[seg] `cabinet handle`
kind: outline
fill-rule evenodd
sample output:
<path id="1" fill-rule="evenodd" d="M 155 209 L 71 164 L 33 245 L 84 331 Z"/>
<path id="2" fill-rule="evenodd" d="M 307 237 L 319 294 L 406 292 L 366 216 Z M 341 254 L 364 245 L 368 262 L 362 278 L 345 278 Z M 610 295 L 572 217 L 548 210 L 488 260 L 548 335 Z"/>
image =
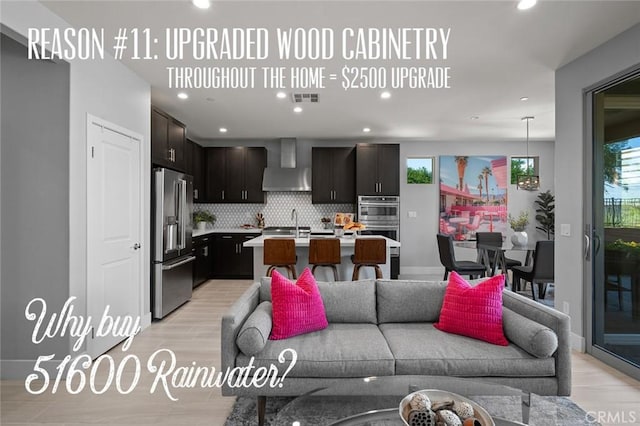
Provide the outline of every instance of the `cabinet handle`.
<path id="1" fill-rule="evenodd" d="M 203 249 L 203 256 L 207 257 L 209 253 L 208 252 L 209 247 L 207 246 L 206 245 Z"/>
<path id="2" fill-rule="evenodd" d="M 205 242 L 209 241 L 208 240 L 208 238 L 204 238 L 200 241 Z"/>
<path id="3" fill-rule="evenodd" d="M 382 183 L 379 183 L 379 189 L 380 187 L 379 191 L 381 194 L 382 190 Z"/>
<path id="4" fill-rule="evenodd" d="M 194 199 L 198 199 L 198 189 L 194 189 Z"/>
<path id="5" fill-rule="evenodd" d="M 231 239 L 234 237 L 230 236 L 222 236 L 222 239 Z"/>
<path id="6" fill-rule="evenodd" d="M 221 192 L 221 199 L 224 200 L 225 198 L 225 192 L 223 189 Z"/>

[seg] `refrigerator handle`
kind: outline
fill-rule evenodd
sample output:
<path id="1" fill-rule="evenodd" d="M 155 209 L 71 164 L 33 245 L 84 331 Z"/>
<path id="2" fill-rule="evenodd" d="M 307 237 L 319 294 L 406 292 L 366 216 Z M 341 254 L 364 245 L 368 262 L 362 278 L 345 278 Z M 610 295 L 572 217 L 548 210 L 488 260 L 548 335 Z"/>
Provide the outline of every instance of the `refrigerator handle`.
<path id="1" fill-rule="evenodd" d="M 186 219 L 187 210 L 186 206 L 187 202 L 187 184 L 186 180 L 180 179 L 179 182 L 179 186 L 180 190 L 178 194 L 179 198 L 179 218 L 180 224 L 179 230 L 180 234 L 179 249 L 183 249 L 186 248 L 186 229 L 187 217 Z"/>

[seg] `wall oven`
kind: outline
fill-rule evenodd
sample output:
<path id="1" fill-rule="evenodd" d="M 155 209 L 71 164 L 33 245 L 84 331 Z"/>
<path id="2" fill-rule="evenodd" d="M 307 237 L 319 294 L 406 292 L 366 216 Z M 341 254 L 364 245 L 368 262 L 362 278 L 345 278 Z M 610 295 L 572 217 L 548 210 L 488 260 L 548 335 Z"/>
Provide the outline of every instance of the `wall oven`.
<path id="1" fill-rule="evenodd" d="M 366 229 L 360 232 L 363 235 L 377 235 L 384 236 L 400 242 L 400 236 L 399 229 L 400 223 L 399 196 L 358 196 L 358 213 L 357 220 L 365 225 Z M 399 274 L 399 264 L 400 248 L 390 248 L 391 274 L 391 279 L 397 279 Z"/>

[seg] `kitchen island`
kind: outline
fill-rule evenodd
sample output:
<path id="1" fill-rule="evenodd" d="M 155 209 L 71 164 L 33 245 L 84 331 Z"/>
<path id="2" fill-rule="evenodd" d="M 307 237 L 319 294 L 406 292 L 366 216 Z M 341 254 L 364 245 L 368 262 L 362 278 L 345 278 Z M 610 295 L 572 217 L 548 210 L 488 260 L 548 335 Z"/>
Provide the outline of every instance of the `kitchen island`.
<path id="1" fill-rule="evenodd" d="M 264 236 L 264 235 L 242 243 L 244 247 L 251 247 L 254 249 L 253 264 L 253 272 L 254 280 L 259 281 L 261 277 L 265 276 L 268 266 L 263 264 L 263 260 L 264 240 L 268 238 L 293 238 L 293 236 Z M 355 242 L 353 236 L 348 235 L 340 238 L 341 254 L 341 264 L 337 265 L 340 281 L 346 281 L 351 280 L 353 269 L 353 265 L 351 260 L 351 256 L 354 252 Z M 298 276 L 308 266 L 309 250 L 309 244 L 310 238 L 295 238 L 297 260 L 296 269 Z M 380 265 L 385 279 L 390 279 L 390 248 L 400 248 L 400 242 L 381 236 L 360 236 L 357 238 L 384 238 L 387 243 L 387 256 L 385 265 Z M 333 274 L 331 268 L 321 267 L 317 267 L 315 276 L 318 281 L 333 281 Z M 360 279 L 371 278 L 375 278 L 375 274 L 373 268 L 362 268 L 360 271 Z M 333 236 L 313 236 L 312 238 L 333 238 Z M 279 269 L 281 273 L 285 274 L 285 272 Z"/>

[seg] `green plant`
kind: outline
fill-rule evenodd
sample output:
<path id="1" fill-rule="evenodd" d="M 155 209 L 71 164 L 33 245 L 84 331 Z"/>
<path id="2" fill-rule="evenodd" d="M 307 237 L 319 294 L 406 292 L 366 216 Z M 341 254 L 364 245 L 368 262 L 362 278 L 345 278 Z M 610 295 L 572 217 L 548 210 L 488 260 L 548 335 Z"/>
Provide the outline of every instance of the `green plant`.
<path id="1" fill-rule="evenodd" d="M 197 210 L 193 212 L 193 219 L 194 223 L 203 222 L 215 223 L 216 219 L 216 216 L 205 210 Z"/>
<path id="2" fill-rule="evenodd" d="M 517 218 L 512 217 L 510 213 L 508 216 L 508 221 L 511 227 L 514 231 L 519 232 L 524 231 L 529 223 L 529 215 L 528 211 L 521 211 Z"/>
<path id="3" fill-rule="evenodd" d="M 626 241 L 619 239 L 615 241 L 607 244 L 605 248 L 608 250 L 613 250 L 625 252 L 631 255 L 636 256 L 640 256 L 640 243 L 633 241 Z"/>
<path id="4" fill-rule="evenodd" d="M 555 196 L 548 190 L 545 192 L 540 192 L 534 203 L 536 204 L 536 214 L 535 218 L 539 225 L 535 228 L 547 234 L 547 239 L 551 239 L 551 235 L 554 234 L 554 225 L 555 215 L 554 211 L 555 207 Z"/>

